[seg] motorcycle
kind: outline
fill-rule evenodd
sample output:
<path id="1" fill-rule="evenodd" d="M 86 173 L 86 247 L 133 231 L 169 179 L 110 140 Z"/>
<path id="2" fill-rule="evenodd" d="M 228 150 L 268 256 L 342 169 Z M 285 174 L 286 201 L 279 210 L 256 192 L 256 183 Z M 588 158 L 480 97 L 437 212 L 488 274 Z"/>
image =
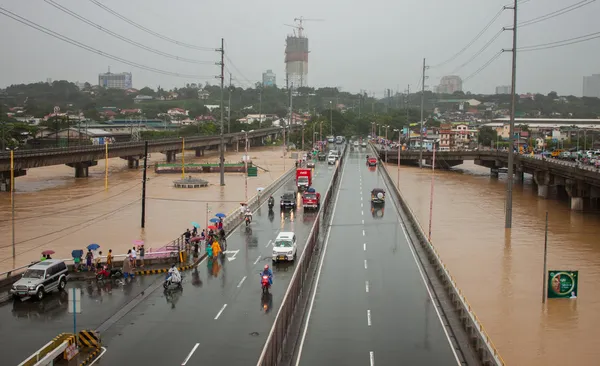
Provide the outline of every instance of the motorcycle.
<path id="1" fill-rule="evenodd" d="M 274 206 L 274 200 L 269 200 L 268 205 L 269 211 L 272 211 Z"/>
<path id="2" fill-rule="evenodd" d="M 261 284 L 262 292 L 264 293 L 268 293 L 271 285 L 270 286 L 269 276 L 265 275 L 263 275 L 261 280 Z"/>
<path id="3" fill-rule="evenodd" d="M 248 227 L 251 221 L 251 216 L 247 215 L 245 217 L 245 223 L 247 227 Z"/>
<path id="4" fill-rule="evenodd" d="M 177 286 L 178 287 L 182 287 L 182 281 L 180 281 L 176 283 L 172 281 L 172 277 L 171 273 L 168 273 L 163 284 L 164 289 L 168 289 L 171 285 L 175 283 Z"/>
<path id="5" fill-rule="evenodd" d="M 98 280 L 102 280 L 110 278 L 118 278 L 123 276 L 122 270 L 118 268 L 112 268 L 109 272 L 106 266 L 105 266 L 101 269 L 96 271 L 96 279 Z"/>

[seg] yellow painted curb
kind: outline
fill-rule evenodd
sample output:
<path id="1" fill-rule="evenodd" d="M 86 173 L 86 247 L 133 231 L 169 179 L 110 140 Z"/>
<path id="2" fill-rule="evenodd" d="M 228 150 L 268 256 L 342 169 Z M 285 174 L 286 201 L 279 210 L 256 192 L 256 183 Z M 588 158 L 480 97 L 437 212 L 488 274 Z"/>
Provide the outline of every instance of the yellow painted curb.
<path id="1" fill-rule="evenodd" d="M 78 365 L 80 366 L 84 366 L 94 360 L 101 350 L 99 347 L 97 348 L 89 354 L 87 358 Z"/>

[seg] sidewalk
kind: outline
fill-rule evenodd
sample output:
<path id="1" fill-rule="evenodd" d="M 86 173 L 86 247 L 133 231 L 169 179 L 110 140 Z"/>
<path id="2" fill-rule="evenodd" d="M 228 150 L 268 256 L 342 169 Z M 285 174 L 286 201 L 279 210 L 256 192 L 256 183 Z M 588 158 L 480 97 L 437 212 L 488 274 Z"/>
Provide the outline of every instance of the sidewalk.
<path id="1" fill-rule="evenodd" d="M 98 243 L 105 256 L 109 248 L 116 254 L 123 254 L 133 247 L 133 240 L 145 240 L 147 251 L 165 246 L 191 226 L 192 221 L 198 222 L 204 229 L 207 220 L 219 212 L 227 214 L 238 208 L 241 202 L 245 201 L 245 177 L 243 173 L 226 173 L 225 178 L 226 187 L 221 187 L 219 173 L 190 174 L 208 181 L 209 187 L 196 189 L 178 189 L 173 187 L 173 180 L 180 179 L 180 175 L 165 174 L 157 175 L 149 168 L 146 192 L 146 230 L 140 228 L 141 169 L 135 171 L 113 167 L 118 163 L 126 167 L 126 160 L 111 159 L 112 171 L 109 175 L 109 188 L 107 192 L 97 190 L 104 185 L 104 161 L 90 169 L 90 178 L 77 180 L 66 188 L 58 187 L 37 192 L 19 192 L 15 198 L 17 212 L 15 225 L 17 261 L 12 264 L 11 233 L 10 220 L 0 221 L 0 236 L 4 238 L 0 251 L 0 273 L 39 259 L 42 250 L 51 249 L 55 251 L 53 258 L 69 258 L 73 249 L 83 249 L 91 243 Z M 248 198 L 255 196 L 258 187 L 266 187 L 284 173 L 282 147 L 251 148 L 249 155 L 254 163 L 269 171 L 259 170 L 258 177 L 249 177 L 247 186 Z M 31 169 L 27 178 L 30 183 L 36 179 L 40 185 L 49 179 L 51 169 L 60 170 L 67 169 L 72 174 L 71 168 L 61 167 L 40 168 L 41 172 Z M 216 153 L 196 158 L 193 151 L 186 151 L 185 163 L 218 162 Z M 226 154 L 226 162 L 242 161 L 243 152 Z M 4 218 L 11 218 L 5 201 L 0 201 L 2 209 L 0 215 Z M 161 154 L 152 154 L 150 162 L 164 160 Z M 285 169 L 291 169 L 294 160 L 288 157 L 285 163 Z M 65 198 L 72 195 L 79 197 L 69 200 Z M 207 204 L 210 211 L 207 216 Z"/>

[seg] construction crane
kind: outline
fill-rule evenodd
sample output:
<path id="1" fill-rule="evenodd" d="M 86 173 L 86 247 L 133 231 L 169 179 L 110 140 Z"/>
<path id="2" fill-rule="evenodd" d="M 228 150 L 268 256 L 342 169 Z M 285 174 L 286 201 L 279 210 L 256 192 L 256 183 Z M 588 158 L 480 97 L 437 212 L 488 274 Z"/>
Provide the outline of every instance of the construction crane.
<path id="1" fill-rule="evenodd" d="M 325 21 L 322 19 L 307 19 L 302 16 L 298 18 L 294 18 L 294 21 L 298 23 L 295 25 L 283 24 L 286 26 L 292 27 L 298 30 L 298 35 L 297 35 L 299 38 L 303 37 L 302 32 L 304 30 L 303 26 L 303 22 L 306 21 Z M 294 31 L 294 35 L 296 35 L 296 34 Z"/>

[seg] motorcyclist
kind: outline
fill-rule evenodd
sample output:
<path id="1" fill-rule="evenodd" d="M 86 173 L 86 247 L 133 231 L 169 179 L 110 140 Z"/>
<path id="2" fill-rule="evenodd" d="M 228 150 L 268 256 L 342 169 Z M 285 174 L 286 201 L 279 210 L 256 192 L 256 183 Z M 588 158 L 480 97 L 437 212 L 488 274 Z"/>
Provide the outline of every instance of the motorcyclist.
<path id="1" fill-rule="evenodd" d="M 262 276 L 268 276 L 269 278 L 269 284 L 272 285 L 273 283 L 273 274 L 271 268 L 270 270 L 268 263 L 264 268 L 260 275 L 262 279 Z"/>
<path id="2" fill-rule="evenodd" d="M 171 283 L 181 283 L 182 279 L 181 280 L 181 275 L 176 265 L 177 264 L 173 264 L 171 268 L 169 269 L 168 274 L 167 281 L 170 277 L 171 280 Z"/>
<path id="3" fill-rule="evenodd" d="M 268 205 L 271 209 L 274 205 L 274 199 L 272 195 L 271 194 L 268 200 Z"/>
<path id="4" fill-rule="evenodd" d="M 252 213 L 250 209 L 248 207 L 245 212 L 245 219 L 248 219 L 250 223 L 251 221 L 252 223 Z"/>

